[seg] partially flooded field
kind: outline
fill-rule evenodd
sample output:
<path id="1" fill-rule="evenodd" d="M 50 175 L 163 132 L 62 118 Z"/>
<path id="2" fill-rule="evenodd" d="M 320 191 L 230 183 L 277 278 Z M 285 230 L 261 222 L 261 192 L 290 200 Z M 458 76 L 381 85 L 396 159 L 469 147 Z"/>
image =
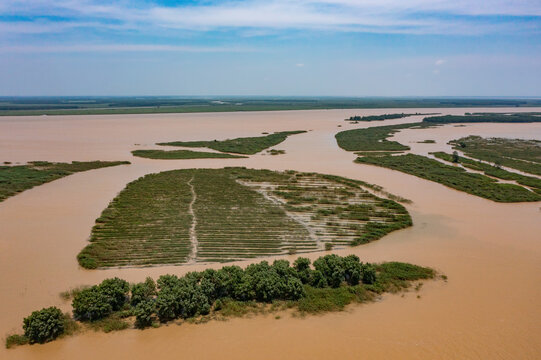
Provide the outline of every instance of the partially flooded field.
<path id="1" fill-rule="evenodd" d="M 21 319 L 35 309 L 55 305 L 67 310 L 70 306 L 59 297 L 60 292 L 85 284 L 95 284 L 108 277 L 117 276 L 134 282 L 169 273 L 180 274 L 209 267 L 203 264 L 87 271 L 78 267 L 76 255 L 86 244 L 95 219 L 125 185 L 145 174 L 180 168 L 239 166 L 333 174 L 380 185 L 390 192 L 413 201 L 407 208 L 413 219 L 413 227 L 394 232 L 375 242 L 357 247 L 334 250 L 339 255 L 356 254 L 364 261 L 376 262 L 398 260 L 435 268 L 450 277 L 448 282 L 427 283 L 419 292 L 408 293 L 404 297 L 388 295 L 379 303 L 352 307 L 345 312 L 304 318 L 262 316 L 196 325 L 169 326 L 145 331 L 129 330 L 113 334 L 89 333 L 42 345 L 26 346 L 11 350 L 0 350 L 0 357 L 11 359 L 94 359 L 98 357 L 165 358 L 191 357 L 244 359 L 288 357 L 394 358 L 510 358 L 533 359 L 541 357 L 541 310 L 537 304 L 541 294 L 541 218 L 540 203 L 510 204 L 496 203 L 392 170 L 352 163 L 356 156 L 338 148 L 334 136 L 339 130 L 420 121 L 422 116 L 364 124 L 346 124 L 343 120 L 353 115 L 374 115 L 392 112 L 424 112 L 417 109 L 331 110 L 252 113 L 0 118 L 0 160 L 15 162 L 38 160 L 54 161 L 129 160 L 133 165 L 100 169 L 76 174 L 33 188 L 0 203 L 0 291 L 2 295 L 0 330 L 2 334 L 20 330 Z M 130 150 L 160 148 L 155 142 L 201 140 L 256 136 L 262 132 L 293 131 L 299 129 L 312 130 L 289 138 L 279 146 L 287 152 L 279 156 L 257 154 L 245 159 L 155 160 L 131 157 Z M 447 141 L 470 135 L 541 140 L 541 124 L 469 124 L 463 128 L 452 125 L 427 129 L 407 129 L 395 134 L 392 139 L 410 147 L 414 153 L 424 155 L 436 151 L 453 152 Z M 436 109 L 444 114 L 460 114 L 470 111 L 508 111 L 512 109 Z M 322 254 L 315 251 L 309 255 L 313 260 Z M 417 143 L 432 138 L 436 143 Z"/>

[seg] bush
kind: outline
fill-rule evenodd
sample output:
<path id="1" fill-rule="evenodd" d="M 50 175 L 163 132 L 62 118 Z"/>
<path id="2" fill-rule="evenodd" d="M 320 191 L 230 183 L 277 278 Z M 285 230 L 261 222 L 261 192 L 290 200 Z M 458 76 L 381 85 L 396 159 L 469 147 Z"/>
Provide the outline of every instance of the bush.
<path id="1" fill-rule="evenodd" d="M 5 345 L 6 349 L 9 349 L 15 346 L 24 345 L 29 343 L 29 339 L 26 336 L 17 334 L 13 334 L 6 337 Z"/>
<path id="2" fill-rule="evenodd" d="M 34 311 L 29 317 L 25 318 L 23 322 L 24 336 L 29 339 L 29 343 L 43 343 L 54 340 L 59 336 L 64 333 L 64 318 L 62 313 L 57 307 L 48 307 L 50 308 L 45 308 L 39 311 Z"/>
<path id="3" fill-rule="evenodd" d="M 363 284 L 365 284 L 370 285 L 375 283 L 377 278 L 376 276 L 376 272 L 375 268 L 371 265 L 367 264 L 362 266 L 362 280 Z"/>
<path id="4" fill-rule="evenodd" d="M 310 268 L 311 263 L 310 259 L 301 257 L 299 257 L 294 263 L 294 267 L 297 273 L 297 277 L 300 279 L 303 284 L 308 284 L 312 282 L 312 271 Z"/>
<path id="5" fill-rule="evenodd" d="M 147 277 L 145 282 L 134 284 L 131 289 L 131 306 L 137 306 L 140 302 L 147 301 L 157 294 L 156 289 L 156 284 L 152 278 Z"/>
<path id="6" fill-rule="evenodd" d="M 152 300 L 145 300 L 140 302 L 139 302 L 135 308 L 134 312 L 136 317 L 135 326 L 139 328 L 144 328 L 152 325 L 152 320 L 155 309 L 155 302 Z"/>
<path id="7" fill-rule="evenodd" d="M 115 277 L 116 278 L 108 279 L 104 280 L 99 286 L 99 291 L 103 294 L 109 298 L 109 303 L 114 311 L 117 311 L 121 309 L 123 305 L 127 302 L 129 289 L 130 289 L 128 282 L 119 278 Z"/>
<path id="8" fill-rule="evenodd" d="M 337 255 L 334 254 L 321 257 L 314 261 L 314 266 L 316 270 L 320 271 L 325 278 L 328 285 L 335 288 L 340 286 L 345 279 L 345 272 L 343 264 L 343 258 Z"/>
<path id="9" fill-rule="evenodd" d="M 73 313 L 75 318 L 81 320 L 87 320 L 94 321 L 105 317 L 112 313 L 113 309 L 110 297 L 104 294 L 97 285 L 84 290 L 75 296 L 72 302 Z"/>

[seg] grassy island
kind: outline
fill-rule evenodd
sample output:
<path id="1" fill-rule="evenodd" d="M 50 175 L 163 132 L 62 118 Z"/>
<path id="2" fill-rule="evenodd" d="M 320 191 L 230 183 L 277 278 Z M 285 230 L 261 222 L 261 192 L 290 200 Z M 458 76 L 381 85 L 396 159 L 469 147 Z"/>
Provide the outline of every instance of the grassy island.
<path id="1" fill-rule="evenodd" d="M 398 131 L 405 129 L 418 128 L 420 129 L 435 126 L 427 123 L 417 122 L 419 123 L 413 123 L 393 125 L 356 129 L 339 132 L 335 136 L 338 146 L 347 151 L 403 151 L 408 150 L 411 148 L 395 141 L 390 141 L 386 139 Z"/>
<path id="2" fill-rule="evenodd" d="M 203 141 L 181 141 L 158 143 L 158 145 L 188 147 L 204 147 L 223 152 L 250 155 L 255 154 L 263 150 L 281 143 L 289 136 L 307 132 L 305 131 L 285 131 L 283 132 L 278 132 L 264 136 L 238 138 L 225 140 Z"/>
<path id="3" fill-rule="evenodd" d="M 509 180 L 516 181 L 518 184 L 526 186 L 530 188 L 541 195 L 541 179 L 520 174 L 502 169 L 501 167 L 463 157 L 456 154 L 454 155 L 443 152 L 436 152 L 431 154 L 437 158 L 452 163 L 457 163 L 469 169 L 477 171 L 482 171 L 485 175 L 504 180 Z"/>
<path id="4" fill-rule="evenodd" d="M 373 115 L 366 116 L 362 116 L 356 115 L 357 116 L 352 116 L 349 118 L 345 120 L 348 121 L 353 121 L 353 122 L 357 121 L 366 122 L 377 121 L 381 121 L 391 119 L 397 119 L 411 116 L 420 115 L 432 115 L 434 114 L 430 114 L 426 113 L 427 114 L 419 113 L 395 113 L 391 114 Z"/>
<path id="5" fill-rule="evenodd" d="M 442 124 L 449 123 L 483 123 L 488 122 L 501 123 L 499 122 L 508 123 L 518 123 L 541 122 L 541 113 L 511 113 L 507 114 L 501 113 L 472 113 L 474 114 L 456 115 L 448 115 L 427 117 L 423 119 L 423 122 L 432 123 L 438 123 Z"/>
<path id="6" fill-rule="evenodd" d="M 187 150 L 173 150 L 169 151 L 159 150 L 135 150 L 131 152 L 134 156 L 152 159 L 163 159 L 167 160 L 184 159 L 196 159 L 219 158 L 246 158 L 246 156 L 242 156 L 223 153 L 203 152 Z"/>
<path id="7" fill-rule="evenodd" d="M 540 176 L 541 176 L 541 141 L 535 140 L 510 139 L 504 138 L 483 138 L 479 136 L 470 136 L 448 142 L 456 149 L 471 157 L 484 161 L 492 163 L 498 166 L 504 166 Z"/>
<path id="8" fill-rule="evenodd" d="M 443 164 L 442 162 L 419 155 L 409 154 L 396 156 L 382 156 L 376 157 L 370 156 L 360 157 L 355 160 L 358 163 L 368 164 L 380 166 L 396 170 L 430 180 L 464 192 L 498 202 L 518 202 L 541 201 L 541 195 L 528 190 L 524 187 L 512 184 L 505 184 L 499 183 L 493 178 L 480 174 L 470 173 L 460 167 Z"/>
<path id="9" fill-rule="evenodd" d="M 102 330 L 106 332 L 131 328 L 159 327 L 163 323 L 188 321 L 193 322 L 203 322 L 251 313 L 262 313 L 289 310 L 301 314 L 309 314 L 343 310 L 348 304 L 375 301 L 382 293 L 404 291 L 416 281 L 435 278 L 436 274 L 432 269 L 405 263 L 395 262 L 376 264 L 364 263 L 355 255 L 341 257 L 333 254 L 320 257 L 312 263 L 308 258 L 297 258 L 292 266 L 287 260 L 276 260 L 271 264 L 265 261 L 249 265 L 244 269 L 238 266 L 229 266 L 216 270 L 208 269 L 201 272 L 191 272 L 181 277 L 170 275 L 160 276 L 156 282 L 150 278 L 141 283 L 131 284 L 119 278 L 107 279 L 100 284 L 74 292 L 72 300 L 73 319 L 70 314 L 62 314 L 59 309 L 52 307 L 36 311 L 23 320 L 24 334 L 9 335 L 6 340 L 6 348 L 29 343 L 44 343 L 86 329 Z"/>
<path id="10" fill-rule="evenodd" d="M 23 191 L 42 184 L 79 172 L 95 169 L 126 164 L 131 164 L 127 161 L 99 161 L 85 162 L 59 163 L 53 163 L 45 161 L 34 161 L 24 165 L 4 166 L 0 166 L 0 202 Z"/>
<path id="11" fill-rule="evenodd" d="M 263 256 L 320 250 L 324 249 L 327 244 L 341 246 L 361 244 L 378 239 L 392 231 L 412 225 L 411 218 L 403 206 L 391 200 L 379 198 L 366 190 L 369 185 L 362 182 L 334 176 L 292 171 L 280 172 L 239 168 L 197 169 L 177 170 L 147 175 L 131 183 L 113 200 L 97 220 L 90 237 L 90 244 L 78 255 L 79 263 L 86 268 L 195 262 L 220 262 Z"/>

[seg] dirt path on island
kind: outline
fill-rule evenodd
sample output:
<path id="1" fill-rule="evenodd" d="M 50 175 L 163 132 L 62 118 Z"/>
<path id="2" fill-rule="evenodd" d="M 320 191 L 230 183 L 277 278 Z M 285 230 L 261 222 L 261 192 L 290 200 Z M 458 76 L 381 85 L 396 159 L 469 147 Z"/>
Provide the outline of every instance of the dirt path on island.
<path id="1" fill-rule="evenodd" d="M 207 267 L 202 264 L 88 271 L 77 267 L 76 254 L 85 246 L 94 221 L 112 198 L 129 182 L 147 173 L 179 168 L 236 166 L 329 173 L 382 185 L 388 191 L 412 200 L 408 207 L 415 226 L 398 231 L 367 245 L 334 251 L 339 254 L 356 254 L 364 261 L 405 261 L 435 268 L 449 276 L 448 282 L 426 282 L 419 293 L 410 293 L 403 297 L 390 295 L 377 303 L 351 307 L 347 312 L 302 318 L 283 316 L 278 320 L 271 316 L 194 325 L 173 325 L 143 331 L 133 330 L 107 334 L 91 332 L 42 345 L 26 346 L 11 350 L 0 349 L 1 359 L 47 359 L 146 358 L 249 359 L 303 358 L 380 359 L 541 359 L 541 286 L 541 203 L 499 204 L 392 170 L 353 163 L 354 155 L 337 148 L 334 136 L 338 131 L 364 126 L 378 126 L 419 120 L 423 117 L 352 125 L 342 120 L 349 116 L 422 111 L 427 109 L 381 109 L 377 110 L 331 110 L 246 113 L 0 118 L 0 161 L 131 160 L 133 165 L 95 170 L 72 175 L 24 192 L 0 203 L 0 334 L 20 330 L 22 318 L 34 310 L 53 304 L 67 310 L 70 306 L 59 297 L 59 292 L 84 284 L 93 284 L 115 275 L 134 282 L 168 273 L 182 274 Z M 161 141 L 218 139 L 257 135 L 266 131 L 313 130 L 290 137 L 280 146 L 287 154 L 276 156 L 257 154 L 247 159 L 154 160 L 131 157 L 129 151 L 140 148 L 158 148 L 152 144 Z M 541 124 L 472 124 L 465 127 L 446 126 L 439 128 L 403 131 L 394 135 L 394 139 L 412 147 L 412 151 L 421 154 L 439 150 L 450 151 L 446 141 L 468 135 L 501 136 L 541 139 Z M 530 111 L 541 109 L 440 109 L 442 113 Z M 425 139 L 435 139 L 437 144 L 413 143 Z M 307 257 L 316 258 L 322 253 L 310 253 Z M 251 261 L 234 263 L 244 266 Z M 291 260 L 297 256 L 281 256 Z"/>
<path id="2" fill-rule="evenodd" d="M 188 211 L 192 218 L 192 222 L 189 233 L 190 237 L 191 247 L 191 252 L 187 262 L 188 265 L 192 265 L 195 264 L 197 255 L 198 247 L 198 243 L 197 236 L 196 232 L 197 220 L 193 207 L 197 199 L 197 195 L 194 188 L 192 182 L 194 178 L 193 176 L 187 183 L 190 187 L 191 192 L 192 196 L 192 199 L 189 205 L 189 209 Z"/>

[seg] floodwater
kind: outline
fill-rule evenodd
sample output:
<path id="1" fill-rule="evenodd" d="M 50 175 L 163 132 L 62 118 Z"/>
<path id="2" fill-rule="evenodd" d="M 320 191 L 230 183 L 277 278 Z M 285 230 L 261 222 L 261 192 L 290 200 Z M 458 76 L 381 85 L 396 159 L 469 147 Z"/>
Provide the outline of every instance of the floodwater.
<path id="1" fill-rule="evenodd" d="M 94 284 L 107 277 L 118 276 L 134 282 L 168 273 L 180 274 L 205 267 L 200 265 L 116 269 L 88 271 L 78 267 L 75 256 L 85 245 L 95 219 L 126 183 L 148 173 L 178 168 L 240 166 L 280 170 L 289 169 L 335 174 L 382 185 L 387 191 L 414 200 L 407 207 L 413 217 L 414 227 L 395 232 L 373 243 L 336 252 L 343 255 L 353 253 L 365 261 L 405 261 L 435 268 L 448 276 L 449 281 L 427 281 L 419 292 L 385 296 L 381 302 L 350 307 L 346 312 L 299 318 L 284 313 L 279 320 L 272 315 L 195 325 L 171 325 L 143 331 L 131 330 L 107 334 L 90 332 L 42 345 L 24 346 L 10 350 L 0 349 L 1 359 L 94 359 L 98 358 L 165 359 L 191 358 L 196 359 L 357 358 L 384 359 L 541 359 L 541 224 L 541 203 L 499 204 L 392 170 L 353 163 L 354 155 L 338 148 L 334 139 L 335 132 L 352 128 L 417 121 L 423 117 L 348 125 L 343 119 L 350 116 L 402 112 L 433 112 L 426 109 L 379 109 L 375 110 L 325 110 L 241 113 L 36 117 L 0 118 L 0 161 L 24 162 L 34 160 L 65 161 L 80 160 L 131 160 L 133 165 L 100 169 L 72 175 L 24 192 L 0 203 L 0 335 L 21 331 L 22 318 L 34 310 L 54 305 L 68 311 L 70 305 L 59 298 L 59 292 L 84 284 Z M 306 133 L 292 136 L 274 148 L 287 150 L 285 155 L 274 156 L 257 154 L 247 159 L 152 160 L 131 157 L 130 150 L 152 147 L 158 141 L 221 139 L 283 130 L 313 130 Z M 395 135 L 395 139 L 408 145 L 417 153 L 449 149 L 445 142 L 469 134 L 541 139 L 541 128 L 539 124 L 479 124 L 404 131 Z M 541 111 L 537 109 L 437 109 L 443 113 L 459 114 L 476 111 Z M 416 144 L 425 139 L 437 140 L 437 144 Z"/>

